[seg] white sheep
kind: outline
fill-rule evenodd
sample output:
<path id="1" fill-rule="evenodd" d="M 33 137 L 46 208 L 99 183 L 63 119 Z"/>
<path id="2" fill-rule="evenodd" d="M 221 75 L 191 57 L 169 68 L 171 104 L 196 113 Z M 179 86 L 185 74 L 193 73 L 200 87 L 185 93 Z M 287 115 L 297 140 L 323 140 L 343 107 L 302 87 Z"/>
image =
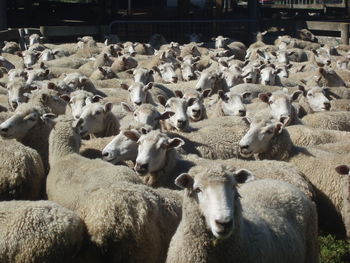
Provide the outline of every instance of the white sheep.
<path id="1" fill-rule="evenodd" d="M 221 165 L 213 165 L 204 167 L 194 167 L 189 174 L 181 174 L 176 180 L 176 184 L 185 189 L 183 196 L 183 215 L 179 226 L 171 241 L 166 262 L 170 263 L 175 262 L 228 262 L 232 261 L 239 262 L 292 262 L 318 262 L 317 221 L 317 215 L 314 203 L 295 187 L 287 183 L 275 180 L 260 180 L 249 182 L 253 176 L 248 170 L 242 169 L 233 171 Z M 243 185 L 238 188 L 238 183 Z"/>
<path id="2" fill-rule="evenodd" d="M 7 202 L 0 202 L 0 233 L 1 237 L 0 244 L 0 262 L 8 262 L 76 262 L 80 257 L 80 250 L 82 249 L 85 239 L 85 227 L 81 219 L 73 212 L 55 203 L 48 201 L 11 201 Z"/>
<path id="3" fill-rule="evenodd" d="M 296 165 L 305 175 L 315 187 L 316 193 L 316 201 L 321 222 L 324 227 L 336 230 L 344 231 L 344 226 L 348 233 L 350 226 L 344 224 L 349 221 L 349 214 L 344 214 L 342 208 L 349 200 L 350 191 L 346 193 L 342 192 L 342 182 L 341 177 L 331 168 L 338 164 L 341 164 L 349 160 L 349 154 L 337 154 L 333 152 L 328 152 L 313 148 L 308 148 L 298 147 L 293 144 L 290 138 L 288 131 L 284 129 L 283 124 L 279 122 L 263 119 L 252 122 L 249 130 L 243 137 L 239 143 L 241 156 L 249 157 L 254 156 L 259 159 L 281 160 L 289 162 Z"/>
<path id="4" fill-rule="evenodd" d="M 4 140 L 0 139 L 1 146 L 0 155 L 0 163 L 1 169 L 0 182 L 0 200 L 11 200 L 15 199 L 20 200 L 38 200 L 44 197 L 45 173 L 44 166 L 41 158 L 37 151 L 25 146 L 22 144 L 13 140 Z M 3 137 L 3 131 L 1 128 L 0 133 Z"/>
<path id="5" fill-rule="evenodd" d="M 156 190 L 145 186 L 132 170 L 124 166 L 115 166 L 101 160 L 90 160 L 79 155 L 80 137 L 77 130 L 72 127 L 72 119 L 63 116 L 58 119 L 50 135 L 50 171 L 47 181 L 47 190 L 48 198 L 76 212 L 85 223 L 90 241 L 90 247 L 89 251 L 98 253 L 102 259 L 113 258 L 120 262 L 129 261 L 164 262 L 169 242 L 178 224 L 181 214 L 181 200 L 177 192 L 162 189 Z"/>
<path id="6" fill-rule="evenodd" d="M 302 118 L 302 122 L 306 125 L 316 128 L 344 131 L 350 131 L 350 112 L 348 111 L 327 111 L 323 112 L 319 112 L 311 114 L 309 114 Z"/>

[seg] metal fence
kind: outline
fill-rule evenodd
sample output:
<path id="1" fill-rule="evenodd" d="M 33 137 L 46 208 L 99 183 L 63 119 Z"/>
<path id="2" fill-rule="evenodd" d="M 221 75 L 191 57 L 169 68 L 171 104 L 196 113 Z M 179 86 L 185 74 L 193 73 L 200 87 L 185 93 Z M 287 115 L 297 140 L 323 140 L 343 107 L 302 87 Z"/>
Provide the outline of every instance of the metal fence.
<path id="1" fill-rule="evenodd" d="M 117 34 L 122 40 L 139 41 L 147 42 L 152 34 L 158 33 L 163 35 L 167 39 L 184 43 L 188 42 L 188 34 L 197 33 L 202 35 L 202 40 L 205 41 L 209 40 L 212 36 L 223 35 L 237 39 L 242 39 L 247 41 L 249 39 L 250 25 L 255 21 L 248 19 L 227 19 L 225 20 L 153 20 L 131 21 L 120 21 L 120 20 L 111 22 L 109 26 L 109 32 Z"/>
<path id="2" fill-rule="evenodd" d="M 262 6 L 265 7 L 271 8 L 292 9 L 324 9 L 328 7 L 335 8 L 346 8 L 347 6 L 347 1 L 349 0 L 276 0 L 274 1 L 262 2 Z"/>

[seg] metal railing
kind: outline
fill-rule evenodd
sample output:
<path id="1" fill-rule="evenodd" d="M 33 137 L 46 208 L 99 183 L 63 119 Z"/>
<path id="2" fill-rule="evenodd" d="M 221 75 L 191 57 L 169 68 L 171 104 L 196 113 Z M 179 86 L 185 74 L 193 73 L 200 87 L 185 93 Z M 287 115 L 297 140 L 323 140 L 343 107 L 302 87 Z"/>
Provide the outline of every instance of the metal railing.
<path id="1" fill-rule="evenodd" d="M 271 8 L 292 9 L 323 9 L 328 7 L 337 8 L 346 8 L 347 6 L 347 1 L 349 0 L 275 0 L 270 2 L 262 2 L 262 6 L 264 7 Z"/>

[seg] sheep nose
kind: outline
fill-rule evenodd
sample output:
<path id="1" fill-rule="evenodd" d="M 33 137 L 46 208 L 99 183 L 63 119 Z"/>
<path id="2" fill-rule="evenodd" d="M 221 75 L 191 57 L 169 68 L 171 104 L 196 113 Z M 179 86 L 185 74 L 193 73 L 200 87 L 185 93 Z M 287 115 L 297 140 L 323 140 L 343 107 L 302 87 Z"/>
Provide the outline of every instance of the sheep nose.
<path id="1" fill-rule="evenodd" d="M 0 131 L 5 133 L 8 132 L 9 129 L 7 128 L 2 128 Z"/>
<path id="2" fill-rule="evenodd" d="M 148 163 L 144 164 L 142 164 L 136 163 L 135 168 L 136 172 L 140 174 L 146 174 L 148 171 L 148 167 L 149 167 Z"/>
<path id="3" fill-rule="evenodd" d="M 178 120 L 177 123 L 178 123 L 178 127 L 181 128 L 185 126 L 187 122 L 188 121 L 182 120 Z"/>
<path id="4" fill-rule="evenodd" d="M 178 80 L 178 78 L 176 77 L 172 77 L 172 80 L 175 84 Z"/>
<path id="5" fill-rule="evenodd" d="M 324 102 L 324 106 L 325 110 L 330 110 L 331 106 L 332 105 L 328 102 Z"/>
<path id="6" fill-rule="evenodd" d="M 245 116 L 246 115 L 246 111 L 244 110 L 239 110 L 239 116 Z"/>
<path id="7" fill-rule="evenodd" d="M 14 101 L 12 102 L 11 103 L 12 106 L 15 110 L 17 108 L 18 104 L 18 103 Z"/>
<path id="8" fill-rule="evenodd" d="M 270 81 L 265 81 L 265 85 L 270 85 Z"/>
<path id="9" fill-rule="evenodd" d="M 233 223 L 232 219 L 230 220 L 223 221 L 219 220 L 215 220 L 215 222 L 221 229 L 226 230 L 231 227 Z"/>
<path id="10" fill-rule="evenodd" d="M 104 160 L 105 159 L 109 157 L 109 152 L 105 151 L 107 152 L 102 152 L 102 156 Z"/>
<path id="11" fill-rule="evenodd" d="M 244 149 L 248 149 L 249 147 L 249 145 L 242 145 L 238 146 L 241 147 L 239 148 L 243 150 Z"/>
<path id="12" fill-rule="evenodd" d="M 143 103 L 140 101 L 136 101 L 138 102 L 133 102 L 138 106 L 139 106 Z"/>

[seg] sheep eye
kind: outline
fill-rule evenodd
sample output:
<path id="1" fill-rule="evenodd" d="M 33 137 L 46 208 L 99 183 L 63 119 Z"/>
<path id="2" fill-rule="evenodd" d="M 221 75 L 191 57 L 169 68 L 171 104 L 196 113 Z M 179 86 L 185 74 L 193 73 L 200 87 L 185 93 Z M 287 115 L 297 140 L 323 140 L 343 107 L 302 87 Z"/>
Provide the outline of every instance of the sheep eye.
<path id="1" fill-rule="evenodd" d="M 311 97 L 313 95 L 311 93 L 307 93 L 309 94 L 307 95 Z"/>
<path id="2" fill-rule="evenodd" d="M 134 117 L 138 116 L 136 115 L 138 114 L 134 113 Z"/>
<path id="3" fill-rule="evenodd" d="M 196 193 L 198 193 L 202 192 L 200 188 L 195 188 L 193 191 Z"/>
<path id="4" fill-rule="evenodd" d="M 101 113 L 101 111 L 97 111 L 96 114 L 96 115 L 100 115 Z"/>

